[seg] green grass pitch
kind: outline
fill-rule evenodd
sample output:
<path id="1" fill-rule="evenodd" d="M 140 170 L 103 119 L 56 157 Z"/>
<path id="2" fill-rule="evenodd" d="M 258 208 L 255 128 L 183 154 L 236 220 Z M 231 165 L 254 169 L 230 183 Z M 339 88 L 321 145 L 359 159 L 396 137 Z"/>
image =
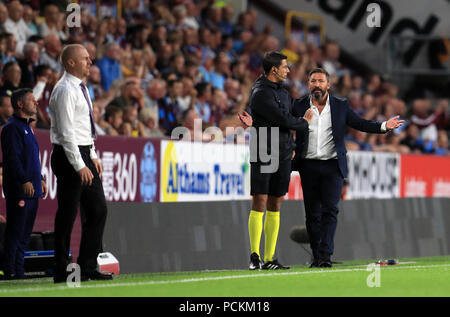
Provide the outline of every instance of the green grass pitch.
<path id="1" fill-rule="evenodd" d="M 446 297 L 450 296 L 450 256 L 399 259 L 400 264 L 396 265 L 379 267 L 379 270 L 367 270 L 367 265 L 376 261 L 346 261 L 329 269 L 310 269 L 306 266 L 294 266 L 291 270 L 281 271 L 256 271 L 240 270 L 162 273 L 130 274 L 118 274 L 113 281 L 101 282 L 94 281 L 82 282 L 80 287 L 70 288 L 65 284 L 53 284 L 51 278 L 42 278 L 8 281 L 0 281 L 0 297 L 22 297 L 26 296 L 37 297 L 194 297 L 290 297 L 319 296 L 374 297 L 421 296 Z"/>

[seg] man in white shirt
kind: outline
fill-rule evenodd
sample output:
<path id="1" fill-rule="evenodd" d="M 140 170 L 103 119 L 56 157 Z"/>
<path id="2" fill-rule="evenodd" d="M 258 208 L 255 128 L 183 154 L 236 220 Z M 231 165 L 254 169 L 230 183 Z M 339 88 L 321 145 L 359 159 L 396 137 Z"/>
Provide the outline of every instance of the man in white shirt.
<path id="1" fill-rule="evenodd" d="M 323 69 L 318 68 L 311 71 L 309 75 L 308 87 L 310 91 L 309 95 L 295 101 L 292 112 L 294 116 L 303 116 L 306 110 L 311 109 L 314 114 L 306 134 L 296 134 L 296 157 L 293 162 L 293 170 L 300 171 L 305 209 L 307 230 L 314 259 L 310 267 L 332 267 L 331 256 L 334 250 L 334 236 L 337 224 L 338 204 L 341 194 L 344 181 L 348 173 L 344 138 L 347 126 L 369 133 L 385 133 L 402 125 L 404 121 L 399 119 L 398 115 L 382 123 L 363 119 L 358 116 L 350 107 L 347 99 L 340 98 L 327 94 L 330 87 L 329 74 Z"/>
<path id="2" fill-rule="evenodd" d="M 55 220 L 55 268 L 54 283 L 66 282 L 71 233 L 76 216 L 78 207 L 80 205 L 82 224 L 82 233 L 79 256 L 77 262 L 81 269 L 81 281 L 112 279 L 112 275 L 104 274 L 97 271 L 97 256 L 102 250 L 102 237 L 106 220 L 107 208 L 101 180 L 102 166 L 96 154 L 94 142 L 96 135 L 92 104 L 87 90 L 83 81 L 89 74 L 89 70 L 92 63 L 86 50 L 82 45 L 74 44 L 64 47 L 61 57 L 65 72 L 52 91 L 49 104 L 51 121 L 50 137 L 53 148 L 51 159 L 52 169 L 57 178 L 57 192 L 58 208 Z"/>
<path id="3" fill-rule="evenodd" d="M 63 31 L 59 29 L 58 25 L 60 22 L 60 12 L 57 6 L 52 3 L 50 3 L 45 6 L 44 11 L 44 16 L 45 20 L 39 24 L 38 28 L 40 36 L 45 37 L 50 34 L 54 34 L 58 36 L 61 41 L 67 40 L 67 35 Z"/>
<path id="4" fill-rule="evenodd" d="M 27 41 L 28 38 L 34 34 L 28 27 L 28 26 L 23 19 L 23 7 L 19 0 L 14 0 L 8 4 L 8 9 L 9 17 L 6 21 L 4 25 L 5 31 L 12 34 L 16 35 L 17 42 L 16 53 L 23 55 L 23 47 Z"/>

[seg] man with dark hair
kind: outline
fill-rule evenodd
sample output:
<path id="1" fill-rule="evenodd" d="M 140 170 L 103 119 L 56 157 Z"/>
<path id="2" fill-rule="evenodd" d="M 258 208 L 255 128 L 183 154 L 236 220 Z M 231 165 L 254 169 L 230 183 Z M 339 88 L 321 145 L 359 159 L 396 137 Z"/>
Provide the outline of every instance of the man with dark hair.
<path id="1" fill-rule="evenodd" d="M 2 126 L 6 124 L 9 119 L 13 114 L 14 111 L 11 104 L 11 96 L 5 93 L 0 93 L 0 126 Z"/>
<path id="2" fill-rule="evenodd" d="M 11 93 L 17 89 L 22 88 L 21 85 L 21 78 L 22 72 L 18 62 L 14 61 L 9 61 L 11 62 L 6 63 L 2 71 L 3 73 L 3 86 L 0 87 L 0 93 L 5 93 L 5 91 L 8 95 L 12 95 L 13 94 Z"/>
<path id="3" fill-rule="evenodd" d="M 180 109 L 178 103 L 178 97 L 182 96 L 183 85 L 182 81 L 177 79 L 168 81 L 168 92 L 166 96 L 162 99 L 159 105 L 159 109 L 158 113 L 159 119 L 159 126 L 164 130 L 166 135 L 170 136 L 173 129 L 177 126 L 178 122 L 178 117 L 180 114 Z"/>
<path id="4" fill-rule="evenodd" d="M 334 237 L 337 223 L 338 205 L 341 195 L 343 185 L 348 173 L 344 138 L 347 125 L 357 130 L 372 133 L 384 133 L 392 130 L 402 125 L 403 120 L 398 120 L 398 115 L 382 123 L 363 119 L 358 116 L 349 105 L 347 99 L 339 98 L 328 94 L 330 87 L 329 75 L 324 69 L 316 68 L 309 73 L 308 87 L 311 94 L 295 101 L 292 111 L 293 115 L 298 117 L 303 115 L 307 111 L 313 111 L 313 116 L 307 134 L 297 134 L 296 143 L 296 157 L 293 162 L 293 170 L 300 171 L 306 215 L 306 226 L 314 259 L 310 267 L 331 267 L 332 263 L 330 258 L 334 250 Z"/>
<path id="5" fill-rule="evenodd" d="M 38 206 L 38 199 L 47 195 L 47 187 L 41 173 L 38 144 L 30 125 L 37 110 L 37 103 L 30 88 L 16 90 L 11 97 L 14 114 L 3 128 L 1 134 L 1 143 L 3 158 L 3 189 L 6 198 L 7 220 L 5 244 L 4 279 L 19 279 L 25 277 L 24 268 L 24 256 L 34 224 Z"/>
<path id="6" fill-rule="evenodd" d="M 291 161 L 295 144 L 290 130 L 302 131 L 308 129 L 308 125 L 311 118 L 311 112 L 307 112 L 304 118 L 297 118 L 291 115 L 292 100 L 287 90 L 283 84 L 286 80 L 289 70 L 285 56 L 278 52 L 270 52 L 265 54 L 262 64 L 265 72 L 255 82 L 251 92 L 250 105 L 253 125 L 256 129 L 256 142 L 260 145 L 264 142 L 270 150 L 273 143 L 278 143 L 279 147 L 274 149 L 274 153 L 270 153 L 271 157 L 277 155 L 279 165 L 275 172 L 266 172 L 267 161 L 262 158 L 263 153 L 259 153 L 262 146 L 258 145 L 257 161 L 251 163 L 251 184 L 252 208 L 250 212 L 248 225 L 251 250 L 249 269 L 290 269 L 277 261 L 274 257 L 280 222 L 280 209 L 283 196 L 288 192 L 291 170 Z M 265 237 L 264 264 L 262 265 L 259 254 L 261 234 L 264 228 Z M 277 128 L 279 133 L 278 140 L 271 140 L 272 127 Z M 245 114 L 240 118 L 244 123 L 248 122 Z M 266 210 L 265 220 L 263 226 L 263 217 Z M 263 134 L 263 129 L 270 130 Z M 266 140 L 258 140 L 266 136 Z M 250 155 L 255 156 L 256 152 Z"/>

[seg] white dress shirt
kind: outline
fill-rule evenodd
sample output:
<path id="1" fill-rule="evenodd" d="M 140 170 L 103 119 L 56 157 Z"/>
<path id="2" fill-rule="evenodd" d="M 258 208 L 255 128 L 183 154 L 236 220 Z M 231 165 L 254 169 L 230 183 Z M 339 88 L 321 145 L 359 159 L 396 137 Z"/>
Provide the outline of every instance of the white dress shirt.
<path id="1" fill-rule="evenodd" d="M 15 35 L 17 42 L 16 53 L 23 55 L 23 48 L 29 37 L 33 35 L 33 33 L 28 27 L 28 26 L 23 19 L 21 19 L 17 22 L 13 21 L 12 19 L 8 18 L 4 25 L 4 27 L 7 32 Z"/>
<path id="2" fill-rule="evenodd" d="M 326 103 L 320 114 L 317 107 L 313 105 L 311 98 L 310 101 L 310 106 L 314 113 L 310 124 L 309 125 L 309 136 L 307 152 L 305 158 L 308 159 L 323 160 L 336 159 L 337 157 L 334 140 L 332 132 L 331 108 L 328 95 Z M 386 132 L 386 121 L 381 124 L 381 132 Z"/>
<path id="3" fill-rule="evenodd" d="M 85 98 L 80 84 L 82 81 L 78 78 L 66 72 L 65 72 L 53 89 L 50 99 L 49 104 L 51 123 L 50 136 L 52 144 L 57 144 L 62 146 L 69 161 L 76 171 L 82 169 L 85 165 L 77 146 L 91 146 L 90 155 L 91 159 L 97 159 L 94 143 L 94 139 L 91 132 L 91 126 L 89 106 Z"/>
<path id="4" fill-rule="evenodd" d="M 310 106 L 314 113 L 310 124 L 309 125 L 309 139 L 307 151 L 305 158 L 309 159 L 324 160 L 337 158 L 337 154 L 335 149 L 335 145 L 332 133 L 331 110 L 328 95 L 326 104 L 321 113 L 320 114 L 317 107 L 312 104 L 312 100 L 310 98 Z"/>

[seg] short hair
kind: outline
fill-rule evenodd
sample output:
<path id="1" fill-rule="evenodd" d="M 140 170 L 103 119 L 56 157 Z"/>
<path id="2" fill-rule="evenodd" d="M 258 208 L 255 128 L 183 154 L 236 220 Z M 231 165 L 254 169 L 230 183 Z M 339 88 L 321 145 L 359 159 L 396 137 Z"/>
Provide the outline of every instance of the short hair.
<path id="1" fill-rule="evenodd" d="M 3 68 L 3 72 L 4 74 L 8 72 L 9 68 L 10 68 L 17 64 L 18 65 L 19 65 L 17 61 L 10 61 L 6 63 Z"/>
<path id="2" fill-rule="evenodd" d="M 195 85 L 195 90 L 197 91 L 198 95 L 199 96 L 203 96 L 207 90 L 210 85 L 208 82 L 200 82 Z"/>
<path id="3" fill-rule="evenodd" d="M 14 110 L 15 111 L 19 110 L 18 105 L 18 103 L 19 101 L 23 103 L 25 99 L 25 97 L 28 93 L 32 93 L 33 91 L 32 89 L 28 88 L 20 88 L 22 89 L 18 89 L 13 92 L 11 98 L 11 103 Z"/>
<path id="4" fill-rule="evenodd" d="M 330 76 L 329 74 L 325 69 L 321 68 L 315 68 L 311 70 L 308 75 L 308 78 L 310 78 L 313 74 L 318 73 L 325 74 L 328 82 L 330 81 Z"/>
<path id="5" fill-rule="evenodd" d="M 118 114 L 123 114 L 123 110 L 122 109 L 118 107 L 113 105 L 110 105 L 105 108 L 105 112 L 104 116 L 106 121 L 108 121 L 109 117 L 113 117 Z"/>
<path id="6" fill-rule="evenodd" d="M 34 72 L 36 76 L 41 76 L 43 75 L 45 71 L 50 69 L 51 71 L 51 67 L 45 64 L 40 64 L 35 68 Z"/>
<path id="7" fill-rule="evenodd" d="M 72 58 L 73 52 L 74 50 L 84 48 L 84 46 L 80 44 L 69 44 L 64 47 L 61 53 L 61 57 L 60 57 L 62 65 L 65 67 L 67 66 L 67 62 L 69 58 Z"/>
<path id="8" fill-rule="evenodd" d="M 182 81 L 178 79 L 171 79 L 173 80 L 169 80 L 168 83 L 168 88 L 172 88 L 175 84 L 180 83 L 182 83 Z"/>
<path id="9" fill-rule="evenodd" d="M 269 52 L 265 53 L 263 59 L 262 64 L 264 71 L 265 74 L 268 74 L 272 68 L 273 67 L 279 67 L 281 64 L 282 60 L 288 59 L 287 58 L 287 56 L 281 53 L 276 51 L 271 51 L 273 52 Z"/>

